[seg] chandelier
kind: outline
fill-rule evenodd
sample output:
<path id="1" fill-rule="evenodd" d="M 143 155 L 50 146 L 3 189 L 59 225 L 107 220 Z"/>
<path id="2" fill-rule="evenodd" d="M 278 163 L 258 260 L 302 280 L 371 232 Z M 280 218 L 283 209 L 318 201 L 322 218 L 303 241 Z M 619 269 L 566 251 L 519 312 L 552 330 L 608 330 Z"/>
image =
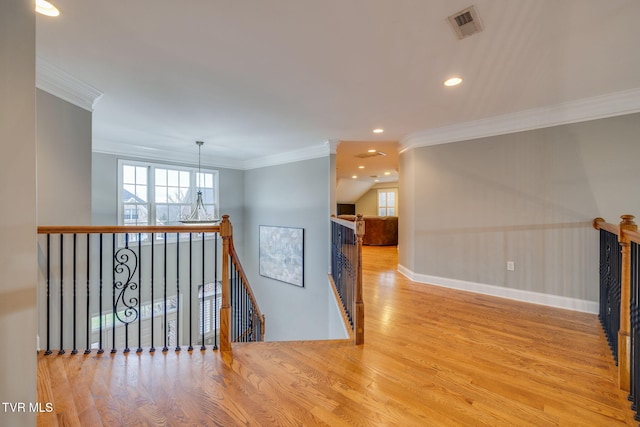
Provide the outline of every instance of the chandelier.
<path id="1" fill-rule="evenodd" d="M 179 221 L 184 224 L 194 224 L 217 223 L 220 221 L 215 216 L 215 214 L 209 214 L 207 211 L 202 199 L 202 192 L 200 182 L 202 180 L 201 167 L 201 148 L 204 143 L 203 141 L 196 141 L 198 148 L 198 177 L 197 196 L 195 204 L 192 206 L 190 214 L 183 216 L 183 218 Z"/>

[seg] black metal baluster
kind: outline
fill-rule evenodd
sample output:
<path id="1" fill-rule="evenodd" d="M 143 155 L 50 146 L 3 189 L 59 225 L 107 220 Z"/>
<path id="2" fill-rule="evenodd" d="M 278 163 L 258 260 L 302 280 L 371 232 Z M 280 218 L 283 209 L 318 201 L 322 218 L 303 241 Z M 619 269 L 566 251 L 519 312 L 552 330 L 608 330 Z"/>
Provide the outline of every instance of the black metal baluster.
<path id="1" fill-rule="evenodd" d="M 606 315 L 606 294 L 607 294 L 605 285 L 606 259 L 607 256 L 606 251 L 606 238 L 605 231 L 601 229 L 600 232 L 600 252 L 599 261 L 600 269 L 599 267 L 600 279 L 599 310 L 599 319 L 606 334 L 606 327 L 605 323 Z"/>
<path id="2" fill-rule="evenodd" d="M 155 237 L 155 233 L 151 233 L 151 281 L 150 279 L 151 292 L 151 346 L 149 351 L 152 353 L 155 352 L 154 341 L 154 316 L 155 312 L 154 291 L 154 266 L 155 262 L 154 257 Z"/>
<path id="3" fill-rule="evenodd" d="M 244 304 L 243 302 L 244 307 L 243 312 L 242 324 L 244 339 L 243 341 L 246 342 L 250 341 L 249 338 L 249 326 L 250 322 L 249 318 L 250 308 L 250 302 L 245 288 L 244 287 L 242 279 L 239 273 L 236 269 L 237 275 L 238 286 L 241 292 L 243 298 Z"/>
<path id="4" fill-rule="evenodd" d="M 233 285 L 235 289 L 236 295 L 236 310 L 234 310 L 236 313 L 236 335 L 237 333 L 236 339 L 240 338 L 243 331 L 242 328 L 242 312 L 243 308 L 242 297 L 240 290 L 237 283 L 237 275 L 232 263 L 233 262 L 229 262 L 232 271 L 231 271 L 233 279 Z"/>
<path id="5" fill-rule="evenodd" d="M 60 344 L 58 354 L 60 355 L 65 353 L 63 341 L 64 331 L 64 268 L 63 270 L 64 262 L 64 234 L 60 234 L 60 293 Z"/>
<path id="6" fill-rule="evenodd" d="M 240 325 L 240 332 L 243 342 L 245 341 L 244 334 L 246 330 L 246 297 L 243 289 L 240 284 L 237 269 L 235 273 L 236 287 L 237 287 L 241 303 L 241 313 L 239 321 Z"/>
<path id="7" fill-rule="evenodd" d="M 163 305 L 164 309 L 163 319 L 164 325 L 164 344 L 162 352 L 167 352 L 168 350 L 167 342 L 168 334 L 167 308 L 167 246 L 168 248 L 167 239 L 167 235 L 166 231 L 163 235 L 164 239 L 164 258 L 163 273 L 164 297 L 164 301 Z"/>
<path id="8" fill-rule="evenodd" d="M 613 354 L 613 344 L 611 334 L 611 289 L 612 285 L 611 274 L 612 263 L 611 256 L 611 242 L 610 233 L 604 230 L 601 230 L 601 261 L 602 265 L 601 276 L 601 322 L 607 338 L 610 348 Z"/>
<path id="9" fill-rule="evenodd" d="M 245 341 L 244 336 L 246 329 L 246 302 L 244 290 L 241 285 L 239 279 L 237 269 L 235 275 L 236 286 L 238 290 L 238 293 L 240 305 L 240 317 L 239 322 L 240 328 L 239 333 L 242 338 L 242 341 Z"/>
<path id="10" fill-rule="evenodd" d="M 103 235 L 104 234 L 100 233 L 99 244 L 99 348 L 97 353 L 100 354 L 104 353 L 103 344 L 103 336 L 102 332 L 103 314 L 102 310 L 103 296 Z"/>
<path id="11" fill-rule="evenodd" d="M 45 355 L 49 355 L 52 354 L 50 343 L 50 276 L 51 278 L 50 269 L 50 234 L 47 234 L 47 247 L 46 251 L 47 255 L 47 261 L 46 294 L 46 336 L 47 334 L 46 341 L 47 341 Z"/>
<path id="12" fill-rule="evenodd" d="M 240 303 L 239 330 L 240 337 L 242 337 L 242 341 L 244 341 L 243 335 L 245 331 L 245 301 L 243 289 L 242 289 L 238 280 L 238 275 L 236 269 L 235 276 L 236 286 Z"/>
<path id="13" fill-rule="evenodd" d="M 138 296 L 133 295 L 140 284 L 134 280 L 136 272 L 139 268 L 139 255 L 129 247 L 129 233 L 124 234 L 125 242 L 125 246 L 116 250 L 116 235 L 114 232 L 113 237 L 114 246 L 113 263 L 113 325 L 114 329 L 121 325 L 124 330 L 124 353 L 128 353 L 131 351 L 129 345 L 130 325 L 140 318 L 141 313 L 140 294 L 138 289 Z M 116 335 L 114 331 L 113 337 L 114 343 L 114 353 L 115 351 Z"/>
<path id="14" fill-rule="evenodd" d="M 218 325 L 219 319 L 219 311 L 217 295 L 218 293 L 218 261 L 217 263 L 218 255 L 218 235 L 217 231 L 214 235 L 214 277 L 213 284 L 214 288 L 214 292 L 213 305 L 214 305 L 213 312 L 214 320 L 213 324 L 214 332 L 213 330 L 214 341 L 213 350 L 218 350 L 218 343 L 219 329 Z"/>
<path id="15" fill-rule="evenodd" d="M 245 301 L 245 309 L 244 326 L 245 330 L 249 330 L 250 320 L 250 302 L 248 294 L 245 289 L 242 281 L 240 277 L 239 280 L 239 285 L 243 291 L 243 293 Z M 245 343 L 246 342 L 250 341 L 249 336 L 248 334 L 245 339 Z"/>
<path id="16" fill-rule="evenodd" d="M 90 338 L 91 328 L 90 297 L 90 238 L 91 234 L 87 233 L 87 251 L 86 280 L 86 346 L 84 354 L 91 354 L 91 349 Z"/>
<path id="17" fill-rule="evenodd" d="M 237 290 L 239 303 L 240 305 L 240 310 L 238 322 L 239 326 L 239 337 L 243 337 L 241 341 L 244 341 L 243 335 L 245 330 L 244 320 L 245 312 L 245 307 L 244 294 L 242 289 L 239 284 L 237 271 L 234 267 L 235 273 L 234 271 L 235 279 L 235 285 Z"/>
<path id="18" fill-rule="evenodd" d="M 193 287 L 192 276 L 193 259 L 192 256 L 192 234 L 194 233 L 189 233 L 189 344 L 188 351 L 193 351 L 192 340 L 192 332 L 193 320 L 192 307 L 193 303 L 192 292 Z"/>
<path id="19" fill-rule="evenodd" d="M 237 303 L 236 305 L 235 289 L 233 285 L 231 270 L 230 268 L 229 277 L 229 291 L 230 295 L 229 296 L 231 308 L 230 310 L 231 314 L 230 325 L 230 336 L 233 343 L 237 337 L 237 332 L 236 317 L 237 319 L 236 311 Z M 222 286 L 221 289 L 222 292 Z"/>
<path id="20" fill-rule="evenodd" d="M 236 332 L 236 339 L 239 339 L 241 337 L 243 330 L 242 320 L 243 314 L 243 302 L 242 297 L 241 290 L 238 286 L 237 279 L 237 273 L 231 261 L 230 264 L 232 271 L 232 282 L 235 289 L 236 297 L 236 309 L 234 310 L 236 313 L 236 325 L 237 323 Z"/>
<path id="21" fill-rule="evenodd" d="M 612 319 L 612 339 L 614 343 L 616 365 L 618 362 L 618 351 L 619 347 L 618 338 L 618 333 L 620 325 L 621 295 L 621 264 L 622 260 L 620 246 L 616 237 L 613 234 L 612 245 L 616 249 L 611 252 L 615 255 L 615 264 L 612 270 L 612 276 L 614 279 L 614 285 Z"/>
<path id="22" fill-rule="evenodd" d="M 77 331 L 76 327 L 77 321 L 77 304 L 76 300 L 77 296 L 77 235 L 75 232 L 73 235 L 73 348 L 71 354 L 78 354 L 76 337 Z"/>
<path id="23" fill-rule="evenodd" d="M 116 313 L 117 309 L 116 304 L 116 277 L 115 273 L 116 265 L 115 266 L 116 258 L 116 234 L 112 232 L 112 273 L 113 271 L 112 280 L 112 347 L 111 352 L 112 354 L 117 352 L 116 348 Z"/>
<path id="24" fill-rule="evenodd" d="M 235 278 L 235 272 L 233 268 L 233 264 L 229 261 L 230 269 L 230 284 L 234 294 L 235 294 L 233 306 L 234 319 L 235 327 L 234 341 L 240 339 L 241 329 L 241 323 L 240 325 L 242 306 L 241 299 Z"/>
<path id="25" fill-rule="evenodd" d="M 234 275 L 234 270 L 231 261 L 229 264 L 230 270 L 229 274 L 230 286 L 232 290 L 233 299 L 232 306 L 233 320 L 235 332 L 232 336 L 234 341 L 239 340 L 241 329 L 240 331 L 241 326 L 239 322 L 241 315 L 241 302 L 237 286 Z"/>
<path id="26" fill-rule="evenodd" d="M 176 313 L 176 346 L 175 351 L 180 351 L 181 349 L 179 344 L 180 334 L 179 335 L 180 327 L 180 278 L 180 273 L 179 275 L 180 267 L 179 255 L 180 239 L 180 233 L 178 232 L 176 236 L 176 293 L 177 302 Z"/>
<path id="27" fill-rule="evenodd" d="M 124 322 L 125 334 L 125 347 L 123 351 L 125 353 L 130 353 L 129 342 L 129 322 Z M 129 233 L 124 233 L 125 241 L 125 249 L 129 249 Z M 129 285 L 129 280 L 124 284 L 123 293 Z M 117 308 L 115 303 L 114 308 L 114 313 L 117 313 Z M 114 269 L 114 284 L 115 282 L 115 267 Z M 114 335 L 114 348 L 115 346 L 115 333 Z M 114 320 L 114 332 L 115 330 L 115 318 Z M 116 288 L 114 285 L 114 295 Z M 114 243 L 115 241 L 115 233 L 114 235 Z M 128 317 L 126 313 L 125 310 L 125 316 Z M 114 246 L 114 253 L 115 251 L 115 244 Z M 116 317 L 120 320 L 119 316 Z"/>
<path id="28" fill-rule="evenodd" d="M 201 317 L 202 320 L 201 325 L 201 330 L 202 342 L 200 350 L 203 351 L 206 351 L 204 330 L 205 324 L 204 326 L 205 320 L 205 242 L 204 233 L 202 233 L 202 253 L 201 257 L 202 267 L 202 285 L 201 289 L 202 293 L 201 304 Z"/>
<path id="29" fill-rule="evenodd" d="M 239 280 L 239 285 L 243 291 L 243 293 L 245 300 L 245 310 L 244 327 L 247 331 L 249 330 L 250 320 L 250 302 L 248 294 L 245 289 L 242 281 L 240 277 Z M 245 341 L 248 342 L 250 341 L 250 336 L 247 334 Z"/>
<path id="30" fill-rule="evenodd" d="M 632 402 L 631 409 L 637 412 L 634 417 L 636 421 L 640 421 L 640 414 L 638 414 L 638 386 L 640 383 L 640 352 L 638 348 L 640 344 L 640 251 L 640 247 L 637 243 L 631 242 L 631 293 L 632 297 L 631 314 L 631 361 L 630 365 L 631 369 L 631 376 L 630 393 L 629 398 Z"/>
<path id="31" fill-rule="evenodd" d="M 142 289 L 142 260 L 141 237 L 141 233 L 138 233 L 138 281 L 138 298 L 140 306 L 140 311 L 138 319 L 138 348 L 136 349 L 136 353 L 140 353 L 143 351 L 141 346 L 142 330 L 142 312 L 143 302 L 141 293 Z"/>

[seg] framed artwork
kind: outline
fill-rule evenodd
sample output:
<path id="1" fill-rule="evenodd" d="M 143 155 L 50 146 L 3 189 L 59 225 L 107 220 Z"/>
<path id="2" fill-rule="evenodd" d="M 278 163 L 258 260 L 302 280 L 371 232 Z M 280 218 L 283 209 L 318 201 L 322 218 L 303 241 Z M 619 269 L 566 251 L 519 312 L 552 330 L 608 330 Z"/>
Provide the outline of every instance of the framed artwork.
<path id="1" fill-rule="evenodd" d="M 299 228 L 272 226 L 267 226 L 259 225 L 259 275 L 297 286 L 304 287 L 304 228 Z"/>

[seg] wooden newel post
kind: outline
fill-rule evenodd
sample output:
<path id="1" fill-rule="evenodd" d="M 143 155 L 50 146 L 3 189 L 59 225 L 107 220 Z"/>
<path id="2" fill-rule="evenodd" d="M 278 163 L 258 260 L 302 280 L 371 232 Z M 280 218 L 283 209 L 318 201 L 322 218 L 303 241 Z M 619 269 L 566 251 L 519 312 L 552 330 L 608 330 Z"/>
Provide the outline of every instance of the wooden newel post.
<path id="1" fill-rule="evenodd" d="M 229 215 L 223 215 L 220 227 L 220 233 L 223 240 L 222 265 L 222 305 L 220 311 L 220 350 L 223 352 L 231 352 L 231 319 L 230 296 L 229 266 L 230 252 L 230 241 L 232 234 L 232 226 L 229 220 Z"/>
<path id="2" fill-rule="evenodd" d="M 355 301 L 355 320 L 354 324 L 355 334 L 355 344 L 360 345 L 364 343 L 364 308 L 362 284 L 362 244 L 365 231 L 365 223 L 363 219 L 362 214 L 358 214 L 356 220 L 357 252 L 357 265 L 356 278 Z"/>
<path id="3" fill-rule="evenodd" d="M 620 225 L 619 241 L 621 248 L 621 264 L 620 325 L 618 333 L 618 361 L 619 367 L 618 372 L 620 388 L 625 391 L 630 391 L 630 359 L 631 341 L 630 336 L 631 324 L 630 320 L 631 290 L 631 265 L 630 240 L 626 235 L 625 231 L 637 231 L 637 225 L 635 224 L 633 215 L 622 215 Z"/>

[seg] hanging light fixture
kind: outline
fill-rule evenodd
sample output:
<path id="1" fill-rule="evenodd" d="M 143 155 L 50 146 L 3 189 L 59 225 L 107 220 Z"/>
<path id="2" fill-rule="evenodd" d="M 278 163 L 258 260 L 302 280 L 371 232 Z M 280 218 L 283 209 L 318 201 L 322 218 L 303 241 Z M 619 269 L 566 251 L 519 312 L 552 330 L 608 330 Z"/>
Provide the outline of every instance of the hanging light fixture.
<path id="1" fill-rule="evenodd" d="M 187 224 L 217 223 L 220 220 L 215 217 L 215 214 L 209 214 L 206 209 L 203 203 L 201 186 L 199 185 L 202 178 L 201 169 L 201 148 L 204 143 L 203 141 L 196 141 L 198 148 L 198 177 L 199 177 L 197 189 L 197 198 L 195 203 L 191 209 L 191 213 L 183 217 L 180 222 Z"/>

